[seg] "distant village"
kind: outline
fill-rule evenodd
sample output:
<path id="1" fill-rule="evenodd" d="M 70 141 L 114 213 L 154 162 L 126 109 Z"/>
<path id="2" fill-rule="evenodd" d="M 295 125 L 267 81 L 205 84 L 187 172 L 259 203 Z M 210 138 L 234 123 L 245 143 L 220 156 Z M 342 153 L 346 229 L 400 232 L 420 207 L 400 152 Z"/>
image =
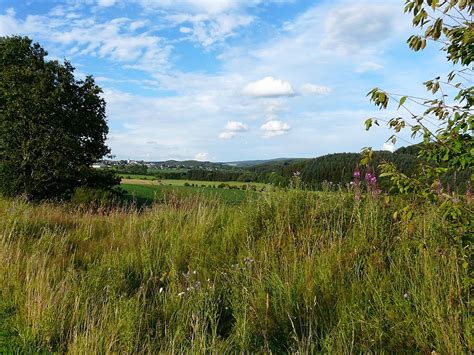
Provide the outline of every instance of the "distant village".
<path id="1" fill-rule="evenodd" d="M 92 165 L 93 168 L 99 169 L 115 167 L 122 167 L 143 166 L 151 170 L 179 169 L 204 169 L 209 170 L 220 169 L 224 167 L 230 165 L 223 163 L 219 163 L 203 162 L 191 160 L 187 161 L 174 161 L 176 160 L 152 162 L 141 160 L 111 160 L 105 159 L 97 162 Z"/>

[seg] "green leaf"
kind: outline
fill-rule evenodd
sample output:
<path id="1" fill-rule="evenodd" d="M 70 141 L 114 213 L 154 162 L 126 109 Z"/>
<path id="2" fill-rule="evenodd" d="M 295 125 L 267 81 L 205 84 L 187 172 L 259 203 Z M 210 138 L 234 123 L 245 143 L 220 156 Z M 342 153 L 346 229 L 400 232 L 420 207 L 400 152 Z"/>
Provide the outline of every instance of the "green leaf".
<path id="1" fill-rule="evenodd" d="M 399 101 L 399 104 L 398 109 L 406 102 L 407 98 L 407 96 L 403 96 Z"/>
<path id="2" fill-rule="evenodd" d="M 365 123 L 365 127 L 367 131 L 372 127 L 373 122 L 374 121 L 370 118 L 366 120 Z"/>

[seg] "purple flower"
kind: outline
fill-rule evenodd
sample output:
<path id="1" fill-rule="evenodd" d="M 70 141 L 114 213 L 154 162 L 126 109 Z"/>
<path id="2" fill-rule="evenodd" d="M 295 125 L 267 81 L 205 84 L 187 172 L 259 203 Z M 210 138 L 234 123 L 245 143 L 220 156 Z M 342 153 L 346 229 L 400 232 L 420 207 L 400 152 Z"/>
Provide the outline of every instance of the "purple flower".
<path id="1" fill-rule="evenodd" d="M 374 173 L 369 170 L 366 172 L 365 179 L 367 184 L 370 185 L 375 185 L 377 183 L 377 179 Z"/>
<path id="2" fill-rule="evenodd" d="M 377 184 L 377 178 L 374 171 L 370 168 L 368 168 L 365 175 L 365 179 L 367 187 L 368 192 L 372 194 L 372 196 L 378 196 L 381 192 Z"/>

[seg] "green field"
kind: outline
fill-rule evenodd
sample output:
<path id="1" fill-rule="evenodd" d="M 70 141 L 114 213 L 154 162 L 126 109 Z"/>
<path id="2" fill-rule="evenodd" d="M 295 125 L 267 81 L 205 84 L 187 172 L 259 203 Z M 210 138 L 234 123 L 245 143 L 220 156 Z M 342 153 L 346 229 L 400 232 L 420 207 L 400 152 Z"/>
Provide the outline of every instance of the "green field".
<path id="1" fill-rule="evenodd" d="M 153 180 L 159 182 L 164 185 L 183 186 L 186 184 L 210 187 L 211 186 L 217 186 L 223 183 L 233 186 L 241 187 L 245 185 L 252 185 L 258 188 L 268 187 L 269 185 L 264 183 L 254 182 L 230 181 L 201 181 L 195 180 L 173 179 L 159 179 L 153 176 L 147 175 L 125 174 L 119 174 L 120 177 L 128 179 L 149 180 Z"/>
<path id="2" fill-rule="evenodd" d="M 150 175 L 128 174 L 123 174 L 121 173 L 117 175 L 121 177 L 122 178 L 139 179 L 146 180 L 157 180 L 159 179 L 154 176 Z"/>
<path id="3" fill-rule="evenodd" d="M 252 185 L 258 188 L 268 187 L 269 185 L 267 184 L 255 182 L 228 181 L 221 182 L 219 181 L 204 181 L 190 180 L 168 179 L 164 179 L 159 181 L 165 185 L 181 186 L 185 186 L 185 184 L 196 185 L 200 187 L 204 186 L 209 187 L 216 187 L 222 184 L 226 184 L 230 186 L 234 186 L 239 187 Z"/>

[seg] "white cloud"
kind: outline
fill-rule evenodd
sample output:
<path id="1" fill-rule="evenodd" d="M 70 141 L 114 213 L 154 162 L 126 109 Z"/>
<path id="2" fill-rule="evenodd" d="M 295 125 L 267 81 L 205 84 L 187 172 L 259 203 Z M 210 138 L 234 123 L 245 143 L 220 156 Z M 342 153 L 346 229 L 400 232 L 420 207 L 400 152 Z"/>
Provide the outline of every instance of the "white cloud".
<path id="1" fill-rule="evenodd" d="M 325 35 L 323 43 L 324 47 L 338 52 L 341 54 L 356 54 L 366 47 L 371 47 L 391 36 L 394 29 L 395 14 L 398 7 L 394 8 L 391 4 L 372 4 L 362 3 L 349 6 L 339 6 L 333 9 L 327 16 L 325 22 Z"/>
<path id="2" fill-rule="evenodd" d="M 248 26 L 254 19 L 255 17 L 240 13 L 220 13 L 211 15 L 207 14 L 198 14 L 194 15 L 188 13 L 165 16 L 166 18 L 173 26 L 184 25 L 180 27 L 180 32 L 186 35 L 186 38 L 194 42 L 198 42 L 205 47 L 210 47 L 217 43 L 221 43 L 227 38 L 237 35 L 236 31 L 238 28 Z"/>
<path id="3" fill-rule="evenodd" d="M 54 8 L 51 15 L 29 15 L 23 21 L 17 18 L 14 11 L 8 9 L 5 15 L 0 15 L 0 35 L 18 34 L 31 36 L 36 40 L 45 39 L 62 47 L 55 50 L 65 51 L 67 55 L 86 56 L 95 56 L 113 61 L 127 64 L 132 68 L 148 71 L 164 70 L 169 67 L 172 46 L 168 44 L 160 37 L 147 33 L 134 34 L 128 31 L 139 28 L 145 24 L 125 18 L 118 18 L 101 22 L 93 17 L 81 16 L 66 19 L 58 14 L 65 10 L 61 8 Z"/>
<path id="4" fill-rule="evenodd" d="M 262 79 L 248 84 L 244 87 L 243 92 L 246 95 L 258 98 L 285 97 L 292 96 L 296 94 L 289 82 L 278 79 L 273 78 L 271 75 Z"/>
<path id="5" fill-rule="evenodd" d="M 261 128 L 264 132 L 264 137 L 267 138 L 285 134 L 286 133 L 291 129 L 289 125 L 287 123 L 280 121 L 276 120 L 272 120 L 267 122 L 261 126 Z"/>
<path id="6" fill-rule="evenodd" d="M 224 129 L 218 136 L 220 139 L 227 140 L 231 139 L 239 132 L 245 132 L 248 130 L 248 126 L 241 122 L 235 121 L 228 121 Z"/>
<path id="7" fill-rule="evenodd" d="M 387 151 L 389 151 L 393 153 L 395 150 L 395 146 L 393 144 L 386 142 L 385 142 L 382 147 L 382 150 Z"/>
<path id="8" fill-rule="evenodd" d="M 134 0 L 147 10 L 160 9 L 165 9 L 173 11 L 191 13 L 195 14 L 198 13 L 203 13 L 213 15 L 224 13 L 244 11 L 245 9 L 253 7 L 263 3 L 279 3 L 290 2 L 293 0 Z"/>
<path id="9" fill-rule="evenodd" d="M 192 28 L 186 27 L 182 26 L 184 27 L 180 27 L 179 31 L 182 33 L 189 34 L 187 33 L 192 33 L 193 29 L 192 31 Z"/>
<path id="10" fill-rule="evenodd" d="M 138 20 L 130 23 L 129 28 L 131 31 L 135 31 L 138 29 L 144 28 L 145 26 L 149 25 L 149 21 L 145 20 Z"/>
<path id="11" fill-rule="evenodd" d="M 198 161 L 207 161 L 209 158 L 209 154 L 207 153 L 200 152 L 195 155 L 194 159 Z"/>
<path id="12" fill-rule="evenodd" d="M 328 94 L 332 91 L 330 88 L 323 86 L 316 85 L 308 83 L 306 83 L 300 88 L 300 92 L 305 95 L 324 95 Z"/>
<path id="13" fill-rule="evenodd" d="M 180 28 L 180 32 L 187 35 L 187 38 L 192 41 L 200 43 L 203 47 L 209 47 L 217 43 L 223 42 L 226 38 L 231 37 L 236 35 L 238 29 L 250 25 L 256 18 L 248 14 L 249 9 L 265 3 L 277 2 L 276 3 L 290 2 L 294 0 L 135 0 L 135 2 L 141 5 L 146 11 L 151 12 L 155 11 L 160 13 L 167 12 L 166 18 L 176 26 L 185 25 Z"/>
<path id="14" fill-rule="evenodd" d="M 109 7 L 115 5 L 116 1 L 117 0 L 98 0 L 97 3 L 99 6 L 104 7 Z"/>
<path id="15" fill-rule="evenodd" d="M 246 131 L 248 130 L 248 126 L 241 122 L 235 121 L 228 121 L 225 127 L 225 130 L 235 132 L 239 132 Z"/>
<path id="16" fill-rule="evenodd" d="M 4 15 L 0 15 L 0 36 L 12 35 L 13 34 L 18 33 L 19 27 L 19 25 L 15 18 L 15 12 L 13 8 L 8 8 L 10 9 L 7 9 Z"/>
<path id="17" fill-rule="evenodd" d="M 221 139 L 226 140 L 232 139 L 236 134 L 236 132 L 232 131 L 224 131 L 220 133 L 219 133 L 218 137 Z"/>

